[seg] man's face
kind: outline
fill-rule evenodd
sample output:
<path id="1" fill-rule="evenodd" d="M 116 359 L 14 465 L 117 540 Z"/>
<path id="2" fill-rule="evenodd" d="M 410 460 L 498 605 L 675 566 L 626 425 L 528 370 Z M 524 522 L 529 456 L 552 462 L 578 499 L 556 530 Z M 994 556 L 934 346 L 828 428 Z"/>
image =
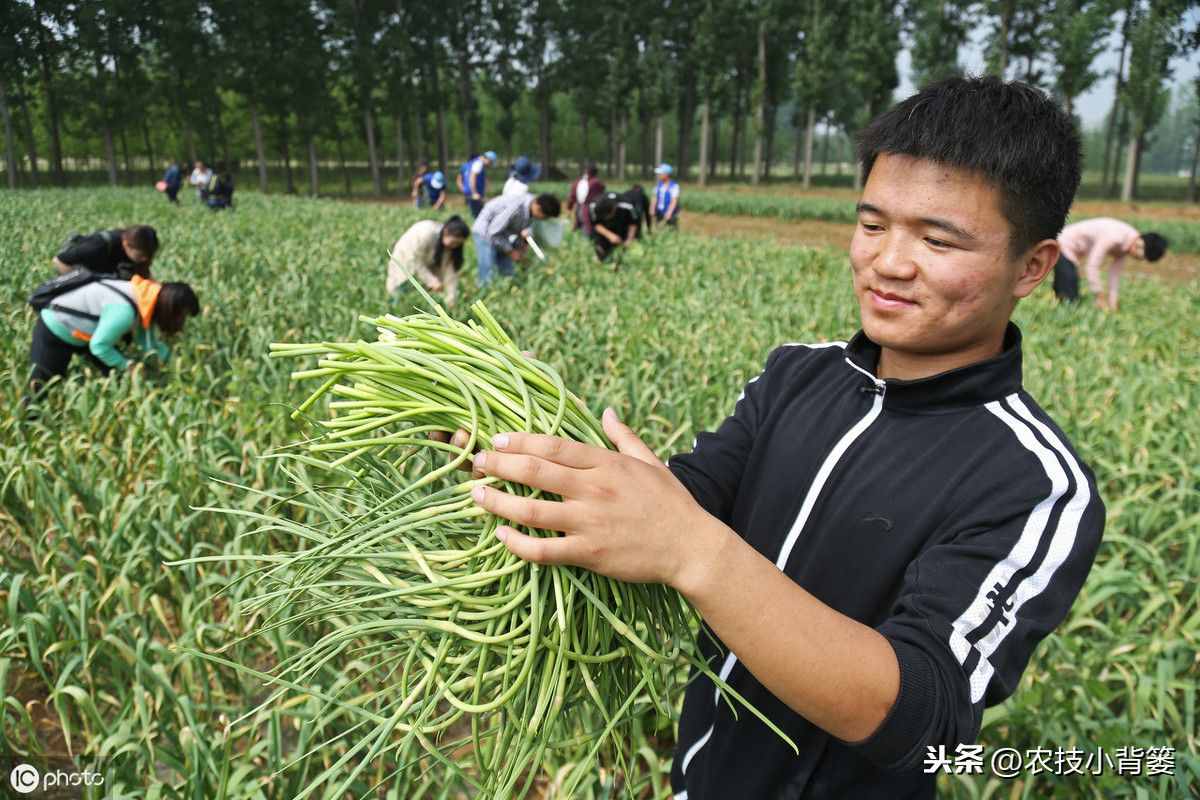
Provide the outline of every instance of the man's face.
<path id="1" fill-rule="evenodd" d="M 1030 293 L 1044 274 L 1029 278 L 1024 255 L 1014 259 L 1009 254 L 1010 226 L 1000 210 L 1000 190 L 972 172 L 902 155 L 883 154 L 875 161 L 858 206 L 858 222 L 850 247 L 854 289 L 860 305 L 862 325 L 868 337 L 885 348 L 913 356 L 954 357 L 961 354 L 977 354 L 999 345 L 1016 299 Z"/>
<path id="2" fill-rule="evenodd" d="M 1129 252 L 1135 259 L 1144 260 L 1145 258 L 1145 244 L 1143 238 L 1140 236 L 1135 239 L 1130 248 Z"/>
<path id="3" fill-rule="evenodd" d="M 123 242 L 124 249 L 127 256 L 132 263 L 141 266 L 147 266 L 151 264 L 153 257 L 145 251 L 137 249 L 127 242 Z"/>
<path id="4" fill-rule="evenodd" d="M 535 219 L 541 220 L 546 218 L 546 216 L 540 205 L 536 200 L 530 206 L 531 216 Z"/>

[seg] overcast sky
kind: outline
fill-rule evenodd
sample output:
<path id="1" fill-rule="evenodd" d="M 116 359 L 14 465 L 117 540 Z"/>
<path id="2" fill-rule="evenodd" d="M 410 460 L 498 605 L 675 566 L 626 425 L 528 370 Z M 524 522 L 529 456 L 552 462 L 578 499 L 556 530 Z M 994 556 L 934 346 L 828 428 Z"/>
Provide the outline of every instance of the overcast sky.
<path id="1" fill-rule="evenodd" d="M 1119 60 L 1120 32 L 1118 28 L 1110 37 L 1110 46 L 1097 60 L 1092 68 L 1105 75 L 1093 87 L 1076 101 L 1076 112 L 1082 117 L 1084 127 L 1091 128 L 1101 123 L 1111 107 L 1115 89 L 1115 74 Z M 988 33 L 987 24 L 976 27 L 969 44 L 961 53 L 961 62 L 968 72 L 975 74 L 982 73 L 984 63 L 983 52 L 985 39 Z M 1177 58 L 1172 61 L 1172 83 L 1176 85 L 1192 81 L 1200 69 L 1194 54 L 1192 58 Z M 911 78 L 909 54 L 906 50 L 901 52 L 897 62 L 901 79 L 897 94 L 898 98 L 906 97 L 915 91 Z M 1200 12 L 1192 11 L 1187 16 L 1193 27 L 1196 23 Z M 1053 49 L 1048 42 L 1047 50 Z"/>

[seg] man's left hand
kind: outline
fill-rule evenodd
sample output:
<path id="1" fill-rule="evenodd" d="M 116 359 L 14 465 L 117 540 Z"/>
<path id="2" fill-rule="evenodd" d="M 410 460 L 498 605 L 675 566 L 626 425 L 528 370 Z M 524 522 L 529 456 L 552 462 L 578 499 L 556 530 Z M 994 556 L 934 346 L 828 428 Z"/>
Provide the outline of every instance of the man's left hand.
<path id="1" fill-rule="evenodd" d="M 677 584 L 687 559 L 688 545 L 698 527 L 714 521 L 659 459 L 609 408 L 603 415 L 604 430 L 619 452 L 556 437 L 524 433 L 499 434 L 492 441 L 493 450 L 480 451 L 475 458 L 475 471 L 560 496 L 562 501 L 517 496 L 493 487 L 477 487 L 474 492 L 476 503 L 498 516 L 532 528 L 564 532 L 564 537 L 533 537 L 504 525 L 496 533 L 513 553 L 525 560 L 543 564 L 572 564 L 624 581 Z"/>

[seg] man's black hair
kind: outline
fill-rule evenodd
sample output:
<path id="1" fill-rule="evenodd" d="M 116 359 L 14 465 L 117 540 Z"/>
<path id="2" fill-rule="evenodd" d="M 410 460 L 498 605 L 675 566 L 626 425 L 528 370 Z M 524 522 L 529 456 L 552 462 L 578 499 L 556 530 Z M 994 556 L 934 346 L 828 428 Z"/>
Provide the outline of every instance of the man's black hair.
<path id="1" fill-rule="evenodd" d="M 122 230 L 122 237 L 129 245 L 151 257 L 155 255 L 159 246 L 158 238 L 154 228 L 147 225 L 139 225 Z"/>
<path id="2" fill-rule="evenodd" d="M 596 177 L 598 173 L 598 165 L 593 161 L 588 162 L 585 168 L 585 175 L 590 178 Z"/>
<path id="3" fill-rule="evenodd" d="M 1169 241 L 1163 236 L 1155 232 L 1146 232 L 1141 235 L 1144 247 L 1144 256 L 1147 261 L 1154 262 L 1160 259 L 1165 253 L 1169 245 Z"/>
<path id="4" fill-rule="evenodd" d="M 537 196 L 535 201 L 545 216 L 550 218 L 554 218 L 559 216 L 561 210 L 560 201 L 555 195 L 548 193 L 544 193 Z"/>
<path id="5" fill-rule="evenodd" d="M 858 151 L 865 181 L 877 157 L 882 154 L 904 155 L 978 173 L 1000 190 L 1002 212 L 1011 226 L 1010 254 L 1015 257 L 1039 241 L 1056 238 L 1064 224 L 1081 178 L 1081 148 L 1079 132 L 1070 117 L 1043 92 L 1025 83 L 990 77 L 951 78 L 934 83 L 875 118 L 858 136 Z"/>

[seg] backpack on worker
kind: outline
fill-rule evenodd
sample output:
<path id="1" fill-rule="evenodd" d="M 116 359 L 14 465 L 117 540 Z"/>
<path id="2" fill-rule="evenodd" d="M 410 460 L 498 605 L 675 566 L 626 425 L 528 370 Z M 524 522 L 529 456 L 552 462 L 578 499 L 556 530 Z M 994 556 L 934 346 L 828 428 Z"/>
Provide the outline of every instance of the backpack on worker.
<path id="1" fill-rule="evenodd" d="M 95 321 L 97 316 L 54 303 L 56 298 L 74 290 L 100 281 L 114 279 L 111 275 L 94 272 L 86 268 L 80 267 L 45 282 L 38 286 L 28 298 L 28 303 L 37 312 L 46 308 Z M 133 306 L 136 316 L 137 306 L 128 296 L 111 286 L 105 287 L 119 295 Z"/>

